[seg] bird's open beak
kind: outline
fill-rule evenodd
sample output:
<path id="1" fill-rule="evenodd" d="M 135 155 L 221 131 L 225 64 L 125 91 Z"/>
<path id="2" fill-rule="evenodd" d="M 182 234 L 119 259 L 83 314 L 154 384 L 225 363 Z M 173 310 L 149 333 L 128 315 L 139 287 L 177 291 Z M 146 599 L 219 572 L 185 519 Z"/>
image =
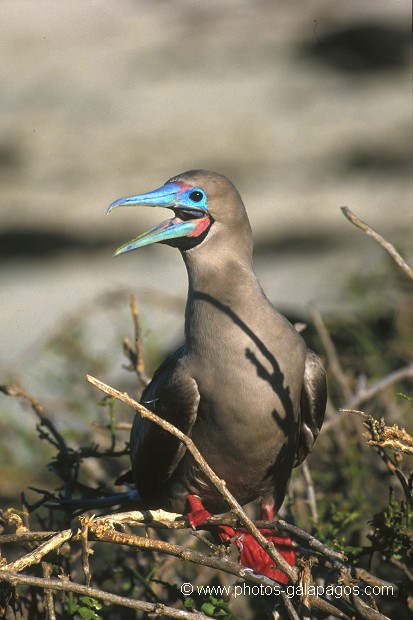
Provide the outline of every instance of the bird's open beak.
<path id="1" fill-rule="evenodd" d="M 140 247 L 158 242 L 164 242 L 175 238 L 197 236 L 209 225 L 209 218 L 205 209 L 181 203 L 179 199 L 183 189 L 181 184 L 171 182 L 149 193 L 118 199 L 109 206 L 107 213 L 118 207 L 133 206 L 154 206 L 170 208 L 175 211 L 175 217 L 163 222 L 117 249 L 114 256 L 130 251 Z"/>

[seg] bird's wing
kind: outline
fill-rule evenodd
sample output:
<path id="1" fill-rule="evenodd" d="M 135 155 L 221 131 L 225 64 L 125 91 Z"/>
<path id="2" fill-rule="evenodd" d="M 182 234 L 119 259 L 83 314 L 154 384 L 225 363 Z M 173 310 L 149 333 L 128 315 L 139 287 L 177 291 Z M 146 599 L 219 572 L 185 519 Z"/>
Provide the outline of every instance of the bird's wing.
<path id="1" fill-rule="evenodd" d="M 320 359 L 313 351 L 308 350 L 306 359 L 302 392 L 301 395 L 301 412 L 300 433 L 297 446 L 294 467 L 303 462 L 311 451 L 324 421 L 325 410 L 327 398 L 327 391 L 326 372 Z"/>
<path id="2" fill-rule="evenodd" d="M 151 382 L 144 391 L 141 398 L 141 403 L 160 417 L 174 425 L 186 435 L 190 435 L 192 427 L 196 419 L 200 397 L 196 383 L 186 370 L 183 358 L 183 347 L 163 362 L 154 375 Z M 142 417 L 137 413 L 134 420 L 131 436 L 131 455 L 133 474 L 137 487 L 142 496 L 152 494 L 154 490 L 167 481 L 173 473 L 184 454 L 186 449 L 185 445 L 176 438 L 156 424 Z"/>

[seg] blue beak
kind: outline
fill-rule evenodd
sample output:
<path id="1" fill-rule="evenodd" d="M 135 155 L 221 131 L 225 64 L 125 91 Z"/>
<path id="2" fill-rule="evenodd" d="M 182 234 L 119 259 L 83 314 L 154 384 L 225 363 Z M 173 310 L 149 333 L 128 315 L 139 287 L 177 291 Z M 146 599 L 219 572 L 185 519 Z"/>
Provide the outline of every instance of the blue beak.
<path id="1" fill-rule="evenodd" d="M 140 247 L 158 242 L 164 242 L 175 238 L 191 236 L 196 230 L 200 218 L 204 218 L 207 214 L 204 209 L 194 207 L 188 208 L 188 206 L 179 204 L 179 197 L 182 192 L 182 187 L 176 183 L 171 182 L 164 185 L 164 186 L 149 193 L 118 199 L 109 206 L 108 213 L 118 207 L 137 206 L 147 206 L 164 207 L 179 210 L 185 213 L 186 217 L 192 217 L 195 219 L 182 219 L 178 216 L 165 221 L 118 248 L 115 253 L 116 256 L 122 253 L 130 251 Z"/>

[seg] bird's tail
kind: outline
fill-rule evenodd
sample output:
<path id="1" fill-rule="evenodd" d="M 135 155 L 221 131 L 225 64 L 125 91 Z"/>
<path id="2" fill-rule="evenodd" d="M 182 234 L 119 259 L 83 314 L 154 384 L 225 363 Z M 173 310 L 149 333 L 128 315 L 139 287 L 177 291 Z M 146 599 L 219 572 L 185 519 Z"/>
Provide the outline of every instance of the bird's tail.
<path id="1" fill-rule="evenodd" d="M 91 498 L 78 498 L 49 500 L 44 504 L 48 507 L 69 511 L 74 511 L 79 510 L 84 511 L 107 508 L 119 505 L 123 507 L 127 506 L 131 503 L 136 504 L 140 499 L 139 492 L 134 488 L 126 492 L 101 497 Z"/>

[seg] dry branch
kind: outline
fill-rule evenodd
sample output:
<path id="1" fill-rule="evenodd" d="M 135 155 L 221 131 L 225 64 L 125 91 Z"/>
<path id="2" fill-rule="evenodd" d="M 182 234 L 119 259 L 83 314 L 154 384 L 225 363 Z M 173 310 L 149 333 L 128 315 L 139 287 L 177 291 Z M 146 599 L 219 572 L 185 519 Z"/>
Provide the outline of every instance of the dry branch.
<path id="1" fill-rule="evenodd" d="M 16 573 L 34 564 L 41 562 L 44 557 L 50 552 L 59 548 L 68 540 L 73 537 L 74 532 L 68 529 L 57 533 L 49 540 L 45 542 L 31 552 L 9 564 L 3 566 L 3 568 L 14 573 Z"/>
<path id="2" fill-rule="evenodd" d="M 150 603 L 121 596 L 72 582 L 28 576 L 14 573 L 8 570 L 0 569 L 0 580 L 4 580 L 14 586 L 23 585 L 33 586 L 47 590 L 53 590 L 69 592 L 98 599 L 103 601 L 107 604 L 111 604 L 143 611 L 154 616 L 175 618 L 179 620 L 208 620 L 209 617 L 200 612 L 190 612 L 173 608 L 161 603 Z"/>
<path id="3" fill-rule="evenodd" d="M 309 304 L 309 312 L 312 320 L 322 343 L 327 356 L 329 367 L 340 388 L 343 399 L 345 401 L 349 400 L 353 395 L 349 379 L 342 368 L 335 346 L 332 340 L 322 317 L 318 309 L 315 304 Z"/>
<path id="4" fill-rule="evenodd" d="M 271 589 L 275 596 L 279 595 L 285 603 L 287 596 L 283 596 L 281 586 L 269 578 L 241 565 L 237 562 L 231 560 L 225 555 L 218 556 L 204 553 L 161 540 L 120 532 L 114 529 L 114 524 L 136 523 L 136 518 L 142 526 L 142 517 L 146 517 L 146 521 L 151 525 L 153 517 L 172 522 L 178 515 L 184 523 L 182 515 L 160 511 L 151 511 L 151 517 L 144 513 L 137 512 L 116 514 L 103 517 L 81 517 L 81 527 L 77 530 L 66 530 L 55 535 L 50 541 L 47 550 L 44 545 L 40 545 L 36 550 L 17 561 L 4 566 L 0 572 L 0 576 L 11 583 L 17 583 L 33 585 L 26 576 L 18 575 L 19 571 L 41 561 L 48 552 L 59 549 L 66 540 L 81 541 L 84 548 L 83 553 L 88 553 L 88 540 L 127 546 L 171 555 L 185 561 L 231 574 L 245 581 Z M 97 589 L 78 590 L 76 585 L 69 581 L 64 581 L 61 587 L 56 589 L 85 594 L 104 601 L 122 605 L 122 600 L 131 600 L 121 597 L 115 597 L 112 602 L 107 599 L 107 593 Z M 322 597 L 309 596 L 308 600 L 311 607 L 329 614 L 334 613 L 335 617 L 345 620 L 348 616 Z M 36 582 L 47 590 L 55 589 L 52 584 L 61 583 L 54 580 L 44 580 Z M 87 580 L 90 575 L 88 566 L 85 572 Z M 138 601 L 137 609 L 148 609 L 139 606 L 142 602 Z M 323 546 L 319 542 L 319 551 Z M 185 618 L 191 616 L 175 616 Z M 334 552 L 330 551 L 334 558 Z"/>
<path id="5" fill-rule="evenodd" d="M 128 338 L 125 338 L 123 343 L 124 349 L 124 353 L 131 363 L 132 369 L 135 371 L 142 386 L 148 385 L 149 379 L 146 374 L 143 353 L 141 334 L 141 328 L 138 309 L 136 296 L 132 295 L 130 299 L 130 305 L 134 329 L 134 346 L 132 346 Z"/>
<path id="6" fill-rule="evenodd" d="M 395 383 L 409 378 L 413 378 L 413 363 L 388 374 L 386 377 L 385 377 L 365 388 L 360 389 L 353 397 L 350 401 L 346 403 L 345 408 L 349 409 L 353 409 L 365 403 L 375 397 L 379 393 Z"/>
<path id="7" fill-rule="evenodd" d="M 366 223 L 357 217 L 347 206 L 343 206 L 341 209 L 346 218 L 357 227 L 369 236 L 373 238 L 393 259 L 405 274 L 411 279 L 413 279 L 413 270 L 406 262 L 390 242 L 389 242 Z"/>
<path id="8" fill-rule="evenodd" d="M 367 444 L 383 448 L 388 447 L 406 454 L 413 455 L 413 437 L 407 433 L 405 429 L 400 427 L 396 424 L 389 426 L 386 425 L 383 419 L 379 420 L 375 419 L 371 415 L 361 411 L 346 408 L 339 411 L 350 413 L 354 413 L 362 417 L 365 427 L 369 430 L 370 438 L 367 438 Z"/>
<path id="9" fill-rule="evenodd" d="M 356 392 L 344 406 L 343 408 L 338 410 L 332 417 L 323 424 L 323 432 L 329 431 L 342 417 L 339 411 L 352 411 L 371 400 L 387 388 L 396 383 L 403 380 L 413 378 L 413 363 L 390 373 L 388 375 L 366 387 L 361 387 Z"/>

